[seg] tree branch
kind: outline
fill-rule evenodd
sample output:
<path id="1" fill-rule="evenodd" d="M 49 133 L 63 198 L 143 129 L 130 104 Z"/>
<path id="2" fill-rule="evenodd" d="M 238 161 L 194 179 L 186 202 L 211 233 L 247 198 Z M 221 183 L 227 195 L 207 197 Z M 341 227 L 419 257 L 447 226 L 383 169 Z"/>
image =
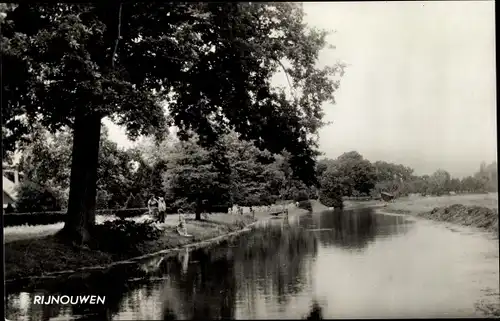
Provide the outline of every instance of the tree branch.
<path id="1" fill-rule="evenodd" d="M 296 100 L 296 94 L 295 89 L 294 89 L 290 80 L 289 74 L 286 69 L 282 62 L 278 59 L 273 57 L 272 59 L 274 60 L 280 65 L 284 72 L 289 86 L 290 87 L 290 91 L 294 99 Z"/>
<path id="2" fill-rule="evenodd" d="M 115 43 L 114 49 L 112 54 L 111 63 L 112 68 L 114 68 L 115 57 L 117 50 L 119 41 L 121 38 L 121 24 L 122 8 L 122 4 L 121 2 L 119 6 L 118 21 L 118 30 L 117 37 Z"/>

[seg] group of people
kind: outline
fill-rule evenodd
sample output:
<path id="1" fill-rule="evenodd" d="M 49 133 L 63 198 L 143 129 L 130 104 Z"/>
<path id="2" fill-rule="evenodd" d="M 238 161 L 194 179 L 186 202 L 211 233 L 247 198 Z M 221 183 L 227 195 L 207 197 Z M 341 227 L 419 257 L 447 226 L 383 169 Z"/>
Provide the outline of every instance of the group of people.
<path id="1" fill-rule="evenodd" d="M 165 222 L 166 212 L 166 205 L 165 201 L 163 197 L 156 197 L 155 195 L 151 195 L 150 199 L 148 201 L 147 205 L 149 210 L 149 214 L 156 219 L 156 221 L 161 223 Z"/>
<path id="2" fill-rule="evenodd" d="M 156 197 L 155 195 L 151 195 L 150 199 L 148 201 L 147 205 L 149 210 L 149 214 L 156 219 L 157 222 L 161 223 L 165 223 L 166 213 L 166 205 L 165 201 L 163 197 Z M 255 210 L 260 211 L 265 211 L 270 212 L 274 210 L 280 210 L 288 215 L 288 207 L 295 205 L 297 207 L 300 205 L 297 201 L 294 205 L 290 204 L 286 205 L 285 204 L 279 205 L 257 206 L 258 207 L 249 206 L 249 212 L 255 216 Z M 227 210 L 229 214 L 234 213 L 238 214 L 243 215 L 244 211 L 243 206 L 235 205 Z M 179 226 L 182 230 L 185 225 L 184 216 L 179 212 Z"/>
<path id="3" fill-rule="evenodd" d="M 159 223 L 164 223 L 166 216 L 166 203 L 163 197 L 156 197 L 155 195 L 151 195 L 150 199 L 148 201 L 147 205 L 149 210 L 149 214 Z M 185 217 L 181 209 L 178 211 L 179 217 L 179 223 L 177 226 L 177 231 L 180 235 L 187 236 L 191 236 L 187 233 Z"/>

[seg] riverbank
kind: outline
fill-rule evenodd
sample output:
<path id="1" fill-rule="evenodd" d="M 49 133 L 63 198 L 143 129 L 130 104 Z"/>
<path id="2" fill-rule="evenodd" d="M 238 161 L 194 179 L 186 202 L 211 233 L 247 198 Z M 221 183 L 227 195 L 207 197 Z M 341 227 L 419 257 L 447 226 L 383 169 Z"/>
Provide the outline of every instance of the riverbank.
<path id="1" fill-rule="evenodd" d="M 196 221 L 191 217 L 187 216 L 186 225 L 190 237 L 185 237 L 178 234 L 175 229 L 177 222 L 177 215 L 169 216 L 164 224 L 155 224 L 162 234 L 153 240 L 142 241 L 122 247 L 120 246 L 113 247 L 113 250 L 101 250 L 97 248 L 79 248 L 63 243 L 54 235 L 49 235 L 35 238 L 12 241 L 4 244 L 5 254 L 5 280 L 11 280 L 46 275 L 64 271 L 75 271 L 80 270 L 84 267 L 107 266 L 119 261 L 123 261 L 151 255 L 156 253 L 160 254 L 169 250 L 180 249 L 193 246 L 199 247 L 208 246 L 212 242 L 220 242 L 223 238 L 245 230 L 249 225 L 271 218 L 268 212 L 256 212 L 255 216 L 230 214 L 211 214 L 207 220 Z M 290 210 L 290 216 L 304 214 L 305 210 L 295 208 Z M 140 218 L 133 221 L 139 223 L 146 218 Z"/>
<path id="2" fill-rule="evenodd" d="M 440 222 L 445 222 L 470 227 L 476 228 L 493 233 L 498 237 L 498 198 L 497 194 L 478 194 L 474 195 L 435 197 L 405 198 L 397 199 L 393 203 L 389 203 L 380 210 L 381 212 L 410 215 Z"/>

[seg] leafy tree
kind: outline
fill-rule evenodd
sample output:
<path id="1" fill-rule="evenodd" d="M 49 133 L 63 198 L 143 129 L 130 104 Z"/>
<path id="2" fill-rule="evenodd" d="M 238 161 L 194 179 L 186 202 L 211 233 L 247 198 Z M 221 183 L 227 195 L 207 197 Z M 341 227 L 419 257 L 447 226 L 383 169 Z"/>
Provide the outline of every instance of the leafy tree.
<path id="1" fill-rule="evenodd" d="M 321 177 L 323 174 L 327 169 L 329 164 L 332 160 L 328 159 L 323 159 L 319 161 L 318 161 L 316 165 L 316 173 L 317 177 Z"/>
<path id="2" fill-rule="evenodd" d="M 272 203 L 280 197 L 280 193 L 286 184 L 286 174 L 282 171 L 284 159 L 282 156 L 272 155 L 267 151 L 261 151 L 250 142 L 246 141 L 240 140 L 234 132 L 225 137 L 224 141 L 227 147 L 228 155 L 228 160 L 231 164 L 230 185 L 232 203 L 250 206 L 263 205 Z"/>
<path id="3" fill-rule="evenodd" d="M 183 203 L 190 207 L 194 206 L 197 221 L 201 219 L 201 213 L 204 208 L 204 201 L 210 200 L 211 205 L 227 204 L 229 200 L 229 185 L 227 182 L 226 173 L 219 171 L 212 157 L 213 150 L 209 151 L 205 150 L 194 141 L 190 140 L 185 142 L 178 143 L 175 149 L 176 153 L 172 155 L 172 158 L 163 175 L 164 188 L 168 191 L 167 194 L 170 198 L 166 201 L 173 203 L 177 198 L 184 199 Z"/>
<path id="4" fill-rule="evenodd" d="M 429 179 L 428 194 L 437 195 L 439 196 L 450 191 L 448 189 L 450 183 L 451 177 L 451 176 L 447 171 L 440 169 L 439 169 L 431 175 Z"/>
<path id="5" fill-rule="evenodd" d="M 32 212 L 53 211 L 61 210 L 60 201 L 57 197 L 57 193 L 48 187 L 41 186 L 33 182 L 27 181 L 23 181 L 18 187 L 18 199 L 16 202 L 16 207 L 18 212 Z"/>
<path id="6" fill-rule="evenodd" d="M 479 181 L 481 181 L 482 186 L 481 189 L 484 190 L 494 192 L 498 190 L 498 181 L 497 166 L 496 161 L 488 165 L 484 162 L 480 165 L 479 171 L 474 174 L 474 178 Z"/>
<path id="7" fill-rule="evenodd" d="M 407 181 L 411 179 L 413 174 L 413 169 L 409 167 L 399 164 L 390 163 L 382 161 L 378 161 L 373 164 L 375 168 L 376 174 L 376 179 L 378 182 L 387 181 L 398 180 L 402 179 L 403 181 Z"/>
<path id="8" fill-rule="evenodd" d="M 320 183 L 319 197 L 319 201 L 326 206 L 331 207 L 339 208 L 343 208 L 343 200 L 342 202 L 344 183 L 341 178 L 343 174 L 339 172 L 337 168 L 331 166 L 326 169 L 323 173 Z"/>
<path id="9" fill-rule="evenodd" d="M 450 191 L 459 192 L 461 191 L 460 180 L 461 179 L 456 178 L 452 178 L 450 181 L 449 185 L 449 189 Z"/>
<path id="10" fill-rule="evenodd" d="M 254 140 L 258 146 L 277 153 L 285 149 L 292 153 L 291 163 L 295 175 L 305 182 L 314 181 L 314 161 L 317 145 L 315 136 L 322 124 L 322 103 L 333 99 L 333 93 L 339 84 L 329 77 L 343 71 L 341 66 L 318 68 L 316 64 L 319 51 L 325 47 L 326 32 L 308 29 L 303 21 L 304 13 L 299 3 L 156 3 L 114 2 L 94 4 L 21 4 L 8 12 L 3 22 L 1 43 L 4 73 L 11 75 L 3 82 L 2 108 L 9 139 L 16 142 L 27 129 L 27 125 L 36 121 L 52 131 L 67 125 L 74 130 L 68 214 L 63 234 L 78 243 L 87 241 L 95 221 L 98 155 L 102 118 L 107 116 L 126 128 L 131 138 L 154 132 L 158 137 L 162 135 L 168 122 L 177 125 L 181 139 L 186 139 L 192 131 L 197 132 L 203 145 L 212 145 L 228 128 L 233 128 L 246 139 Z M 270 79 L 280 67 L 286 71 L 294 95 L 286 95 L 283 89 L 271 87 Z M 168 102 L 170 117 L 166 119 L 161 101 Z M 284 60 L 289 61 L 291 67 L 285 67 Z M 25 122 L 17 121 L 20 116 L 25 117 Z"/>
<path id="11" fill-rule="evenodd" d="M 336 169 L 337 176 L 337 182 L 341 184 L 342 188 L 342 196 L 352 196 L 356 192 L 360 194 L 368 195 L 375 184 L 376 178 L 376 174 L 375 169 L 371 163 L 363 158 L 358 152 L 352 151 L 343 154 L 336 159 L 335 161 L 331 162 L 331 166 Z"/>
<path id="12" fill-rule="evenodd" d="M 466 192 L 471 193 L 483 193 L 488 191 L 488 180 L 483 177 L 479 176 L 473 177 L 475 176 L 470 176 L 463 178 L 461 181 L 461 189 Z"/>
<path id="13" fill-rule="evenodd" d="M 24 174 L 27 179 L 39 185 L 48 187 L 60 194 L 64 194 L 61 205 L 66 207 L 70 183 L 71 152 L 72 136 L 69 131 L 61 131 L 51 134 L 41 127 L 36 127 L 32 134 L 31 142 L 22 146 L 19 168 Z M 97 177 L 97 188 L 105 193 L 109 198 L 107 202 L 114 207 L 121 207 L 125 201 L 132 182 L 133 174 L 128 165 L 130 158 L 127 152 L 118 148 L 117 144 L 109 140 L 107 127 L 103 126 L 100 143 L 99 156 L 99 163 Z"/>
<path id="14" fill-rule="evenodd" d="M 117 144 L 109 139 L 108 129 L 102 125 L 99 153 L 98 160 L 99 160 L 97 174 L 97 186 L 98 190 L 105 191 L 109 198 L 108 207 L 118 208 L 123 206 L 131 189 L 134 184 L 133 175 L 133 171 L 130 166 L 131 158 L 129 154 L 123 149 L 119 148 Z"/>
<path id="15" fill-rule="evenodd" d="M 20 159 L 18 164 L 19 170 L 24 173 L 25 178 L 37 184 L 49 186 L 56 188 L 65 189 L 69 188 L 69 176 L 70 174 L 69 167 L 71 156 L 71 136 L 63 131 L 58 132 L 52 135 L 42 128 L 37 125 L 32 132 L 31 142 L 22 146 Z"/>

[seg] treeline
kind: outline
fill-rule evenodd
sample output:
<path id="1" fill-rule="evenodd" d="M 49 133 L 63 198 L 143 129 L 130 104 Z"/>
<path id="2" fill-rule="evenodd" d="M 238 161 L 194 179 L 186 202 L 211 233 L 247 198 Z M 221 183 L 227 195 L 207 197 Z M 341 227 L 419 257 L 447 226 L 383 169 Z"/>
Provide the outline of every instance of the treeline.
<path id="1" fill-rule="evenodd" d="M 316 176 L 317 186 L 307 186 L 295 177 L 290 164 L 291 155 L 286 152 L 275 154 L 258 149 L 253 143 L 241 140 L 233 132 L 220 138 L 214 148 L 208 149 L 202 148 L 194 138 L 187 141 L 180 141 L 173 135 L 159 143 L 144 139 L 133 148 L 123 149 L 109 139 L 107 130 L 104 126 L 100 143 L 96 203 L 98 209 L 144 208 L 151 194 L 165 197 L 169 211 L 185 210 L 195 211 L 201 207 L 222 207 L 238 204 L 242 206 L 255 206 L 272 204 L 280 200 L 300 201 L 319 197 L 320 201 L 327 206 L 342 207 L 342 200 L 346 197 L 367 197 L 378 198 L 383 191 L 398 197 L 414 193 L 425 195 L 442 195 L 452 193 L 477 193 L 497 190 L 497 163 L 487 165 L 483 163 L 476 174 L 461 179 L 452 177 L 449 173 L 441 169 L 430 175 L 417 176 L 411 167 L 381 161 L 371 162 L 355 151 L 345 153 L 336 159 L 321 159 L 316 164 Z M 41 127 L 35 129 L 30 143 L 22 148 L 18 169 L 25 175 L 19 187 L 16 211 L 23 212 L 52 211 L 66 209 L 69 193 L 72 137 L 70 132 L 66 131 L 50 134 Z"/>
<path id="2" fill-rule="evenodd" d="M 335 159 L 321 159 L 317 165 L 317 173 L 320 184 L 320 199 L 326 206 L 341 206 L 341 197 L 354 197 L 369 196 L 377 199 L 382 192 L 390 193 L 396 197 L 405 196 L 413 193 L 438 196 L 453 193 L 475 193 L 496 192 L 498 184 L 497 169 L 496 161 L 489 165 L 482 163 L 478 171 L 473 175 L 461 179 L 452 177 L 447 171 L 439 169 L 431 175 L 415 175 L 413 169 L 404 165 L 378 161 L 372 163 L 357 152 L 353 151 L 344 154 Z"/>
<path id="3" fill-rule="evenodd" d="M 252 206 L 272 204 L 279 200 L 305 200 L 316 195 L 315 189 L 306 187 L 302 182 L 296 179 L 290 165 L 290 154 L 284 152 L 280 154 L 273 154 L 258 149 L 250 142 L 242 141 L 233 133 L 221 137 L 215 147 L 208 150 L 203 148 L 193 139 L 186 141 L 180 141 L 173 136 L 162 142 L 156 143 L 151 140 L 143 140 L 135 148 L 123 149 L 109 139 L 107 129 L 103 127 L 99 153 L 96 205 L 97 209 L 132 208 L 145 207 L 148 199 L 152 194 L 165 197 L 169 210 L 176 211 L 180 208 L 191 211 L 202 205 L 223 206 L 234 204 L 245 206 Z M 16 208 L 17 212 L 32 212 L 65 209 L 68 202 L 71 161 L 72 133 L 65 131 L 53 135 L 38 127 L 30 144 L 23 146 L 18 167 L 25 177 L 19 187 Z"/>

